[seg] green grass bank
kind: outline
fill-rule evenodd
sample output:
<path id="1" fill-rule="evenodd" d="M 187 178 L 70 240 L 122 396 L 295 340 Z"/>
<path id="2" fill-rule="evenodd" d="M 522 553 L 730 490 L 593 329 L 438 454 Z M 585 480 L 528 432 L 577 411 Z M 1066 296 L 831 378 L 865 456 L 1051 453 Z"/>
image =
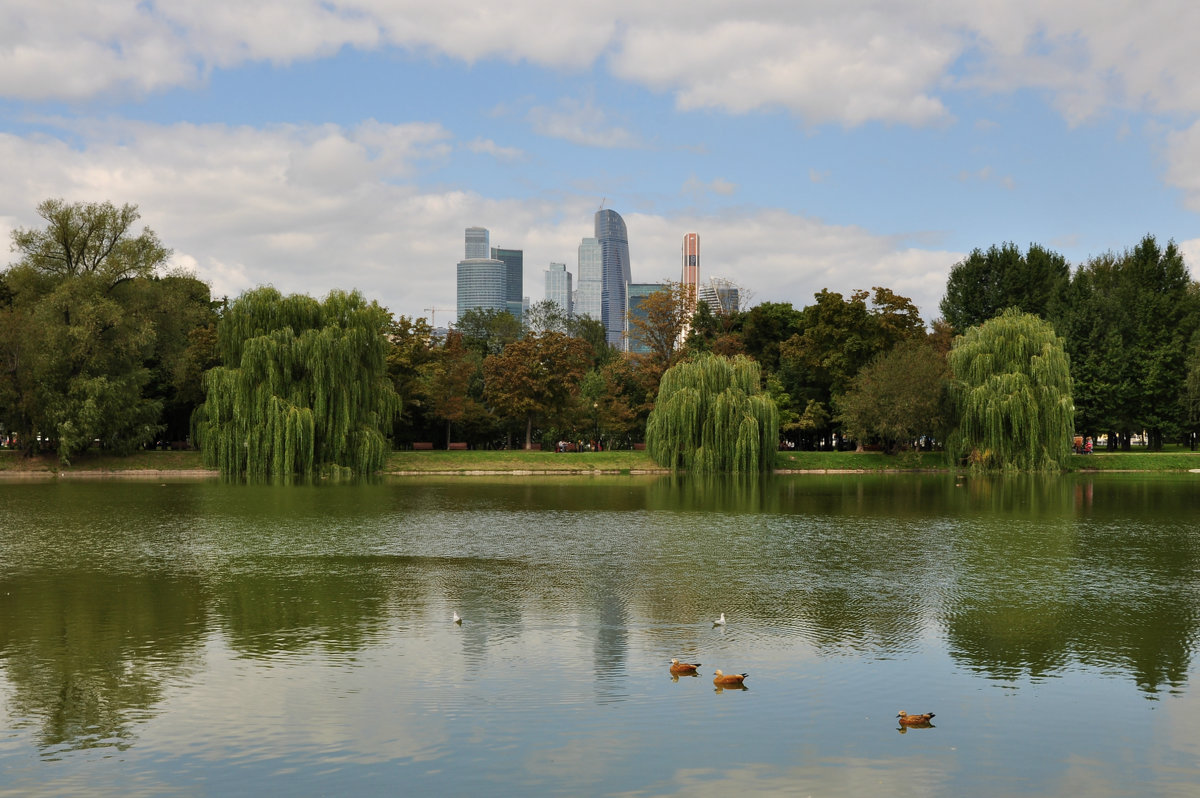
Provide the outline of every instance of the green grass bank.
<path id="1" fill-rule="evenodd" d="M 611 451 L 595 453 L 562 453 L 539 451 L 394 451 L 388 457 L 383 472 L 397 474 L 555 473 L 559 474 L 620 473 L 654 473 L 664 471 L 643 451 Z M 143 451 L 122 457 L 96 452 L 83 453 L 70 466 L 62 466 L 53 454 L 27 458 L 17 451 L 0 450 L 0 473 L 53 474 L 144 474 L 169 473 L 211 474 L 197 451 Z M 909 453 L 893 456 L 877 453 L 784 451 L 776 455 L 776 470 L 783 472 L 832 472 L 951 471 L 941 453 Z M 1071 456 L 1070 469 L 1081 472 L 1180 472 L 1200 469 L 1200 453 L 1178 448 L 1160 452 L 1134 451 Z"/>

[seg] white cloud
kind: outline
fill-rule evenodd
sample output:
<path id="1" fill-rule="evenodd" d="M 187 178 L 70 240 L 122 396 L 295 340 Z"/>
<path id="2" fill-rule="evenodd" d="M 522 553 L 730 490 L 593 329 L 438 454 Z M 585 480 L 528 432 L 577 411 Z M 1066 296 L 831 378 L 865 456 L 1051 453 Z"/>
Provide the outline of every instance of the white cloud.
<path id="1" fill-rule="evenodd" d="M 0 6 L 0 96 L 27 99 L 86 99 L 113 92 L 144 93 L 201 82 L 211 70 L 257 61 L 279 64 L 330 56 L 347 47 L 368 50 L 391 47 L 473 63 L 486 59 L 524 61 L 556 69 L 584 70 L 602 61 L 616 76 L 675 96 L 678 107 L 739 113 L 766 108 L 783 108 L 808 122 L 856 125 L 871 121 L 919 125 L 942 123 L 949 116 L 940 94 L 958 89 L 1012 92 L 1026 88 L 1044 90 L 1068 119 L 1077 123 L 1113 106 L 1169 114 L 1200 114 L 1200 51 L 1191 32 L 1200 27 L 1200 5 L 1168 0 L 1105 0 L 1101 2 L 1024 0 L 983 6 L 948 0 L 903 3 L 868 1 L 828 3 L 751 0 L 735 4 L 664 0 L 651 4 L 617 0 L 601 7 L 536 0 L 519 0 L 500 6 L 449 0 L 431 4 L 414 0 L 267 0 L 249 5 L 237 0 L 158 0 L 148 3 L 137 0 L 14 0 Z"/>
<path id="2" fill-rule="evenodd" d="M 1194 211 L 1200 211 L 1200 121 L 1187 129 L 1166 134 L 1166 161 L 1167 165 L 1166 182 L 1182 191 L 1185 204 Z"/>
<path id="3" fill-rule="evenodd" d="M 685 195 L 690 195 L 698 198 L 710 193 L 722 196 L 731 196 L 737 192 L 738 186 L 730 181 L 718 177 L 709 182 L 703 182 L 693 174 L 683 185 L 681 191 Z"/>
<path id="4" fill-rule="evenodd" d="M 476 138 L 465 145 L 466 149 L 473 153 L 489 155 L 501 161 L 515 161 L 525 159 L 525 154 L 521 149 L 513 147 L 505 147 L 497 144 L 491 139 Z"/>
<path id="5" fill-rule="evenodd" d="M 474 224 L 489 227 L 493 244 L 525 250 L 525 294 L 540 300 L 544 270 L 550 261 L 564 262 L 575 272 L 580 238 L 591 235 L 596 198 L 590 194 L 568 194 L 517 200 L 489 198 L 470 191 L 422 191 L 402 178 L 450 145 L 452 134 L 437 125 L 281 126 L 266 130 L 218 125 L 159 125 L 111 120 L 77 125 L 88 133 L 83 147 L 46 135 L 26 139 L 0 133 L 0 189 L 14 215 L 0 218 L 0 228 L 38 225 L 34 207 L 44 198 L 138 204 L 145 222 L 175 251 L 174 263 L 193 269 L 222 297 L 270 282 L 282 291 L 322 296 L 332 288 L 358 289 L 400 314 L 421 315 L 426 306 L 454 307 L 456 298 L 455 264 L 463 255 L 463 229 Z M 677 277 L 680 240 L 688 230 L 701 233 L 703 274 L 723 276 L 747 287 L 757 300 L 786 301 L 804 307 L 822 287 L 843 293 L 882 284 L 915 300 L 929 319 L 935 312 L 949 268 L 962 254 L 909 248 L 902 241 L 853 226 L 836 226 L 783 210 L 767 209 L 704 215 L 657 215 L 623 212 L 629 229 L 634 280 L 649 281 Z"/>
<path id="6" fill-rule="evenodd" d="M 637 136 L 624 128 L 612 123 L 604 110 L 594 105 L 591 100 L 581 101 L 571 98 L 562 98 L 555 107 L 535 106 L 529 110 L 527 117 L 534 131 L 541 135 L 562 139 L 581 145 L 602 148 L 636 148 L 642 146 Z"/>

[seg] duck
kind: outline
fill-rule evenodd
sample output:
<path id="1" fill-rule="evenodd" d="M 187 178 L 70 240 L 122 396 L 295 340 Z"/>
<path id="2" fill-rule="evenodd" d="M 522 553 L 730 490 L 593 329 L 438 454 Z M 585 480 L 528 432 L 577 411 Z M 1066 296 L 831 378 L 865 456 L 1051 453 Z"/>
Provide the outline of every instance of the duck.
<path id="1" fill-rule="evenodd" d="M 722 626 L 726 624 L 725 614 L 722 612 L 719 618 L 713 621 L 713 625 L 714 627 L 718 626 Z"/>
<path id="2" fill-rule="evenodd" d="M 748 675 L 748 673 L 734 674 L 725 674 L 719 669 L 714 671 L 714 677 L 713 681 L 714 685 L 723 686 L 738 686 L 743 684 L 744 680 Z"/>
<path id="3" fill-rule="evenodd" d="M 896 714 L 900 724 L 904 725 L 913 726 L 928 725 L 936 713 L 930 713 L 911 715 L 902 710 Z"/>
<path id="4" fill-rule="evenodd" d="M 453 612 L 453 622 L 458 625 L 462 624 L 463 620 L 458 614 L 457 612 Z"/>
<path id="5" fill-rule="evenodd" d="M 677 675 L 694 675 L 701 663 L 684 663 L 675 658 L 671 658 L 670 673 Z"/>

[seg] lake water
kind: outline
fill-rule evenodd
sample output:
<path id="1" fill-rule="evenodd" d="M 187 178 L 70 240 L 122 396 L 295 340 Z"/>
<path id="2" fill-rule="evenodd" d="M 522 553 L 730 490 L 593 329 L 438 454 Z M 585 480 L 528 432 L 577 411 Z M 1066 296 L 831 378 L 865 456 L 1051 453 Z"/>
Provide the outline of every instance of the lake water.
<path id="1" fill-rule="evenodd" d="M 869 795 L 892 791 L 938 796 L 1200 795 L 1200 708 L 1194 688 L 1200 612 L 1200 474 L 986 479 L 936 475 L 793 475 L 750 484 L 651 477 L 392 478 L 344 484 L 251 486 L 211 481 L 6 481 L 0 489 L 0 795 Z M 715 669 L 749 673 L 746 690 L 715 690 Z M 932 728 L 900 729 L 896 711 L 936 713 Z M 670 658 L 702 662 L 700 677 L 670 677 Z"/>

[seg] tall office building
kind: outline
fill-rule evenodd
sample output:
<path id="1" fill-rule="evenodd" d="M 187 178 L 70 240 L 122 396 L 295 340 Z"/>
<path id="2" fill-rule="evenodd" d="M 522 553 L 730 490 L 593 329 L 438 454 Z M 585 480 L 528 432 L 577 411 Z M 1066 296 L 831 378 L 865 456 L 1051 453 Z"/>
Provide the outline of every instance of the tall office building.
<path id="1" fill-rule="evenodd" d="M 514 250 L 492 247 L 490 251 L 492 259 L 499 260 L 505 264 L 506 274 L 506 308 L 518 321 L 522 319 L 524 306 L 523 285 L 523 250 Z"/>
<path id="2" fill-rule="evenodd" d="M 551 262 L 545 273 L 545 299 L 554 302 L 559 305 L 562 312 L 569 318 L 573 315 L 572 298 L 572 274 L 566 270 L 566 264 Z"/>
<path id="3" fill-rule="evenodd" d="M 466 259 L 487 259 L 491 256 L 489 250 L 489 230 L 481 227 L 470 227 L 465 230 Z"/>
<path id="4" fill-rule="evenodd" d="M 575 307 L 575 316 L 580 317 L 586 316 L 598 321 L 602 321 L 602 254 L 599 242 L 594 238 L 583 238 L 578 251 L 578 270 L 577 301 Z"/>
<path id="5" fill-rule="evenodd" d="M 699 235 L 695 233 L 686 233 L 683 239 L 682 250 L 682 268 L 680 282 L 685 287 L 690 286 L 694 292 L 699 288 L 700 258 Z"/>
<path id="6" fill-rule="evenodd" d="M 505 262 L 487 257 L 489 232 L 486 228 L 472 227 L 465 230 L 465 258 L 457 264 L 457 313 L 460 320 L 470 309 L 507 311 L 507 278 Z"/>
<path id="7" fill-rule="evenodd" d="M 626 317 L 627 286 L 631 278 L 627 228 L 622 218 L 615 210 L 601 209 L 594 215 L 595 237 L 601 249 L 601 311 L 600 320 L 606 329 L 606 339 L 609 344 L 619 349 L 623 348 Z"/>

